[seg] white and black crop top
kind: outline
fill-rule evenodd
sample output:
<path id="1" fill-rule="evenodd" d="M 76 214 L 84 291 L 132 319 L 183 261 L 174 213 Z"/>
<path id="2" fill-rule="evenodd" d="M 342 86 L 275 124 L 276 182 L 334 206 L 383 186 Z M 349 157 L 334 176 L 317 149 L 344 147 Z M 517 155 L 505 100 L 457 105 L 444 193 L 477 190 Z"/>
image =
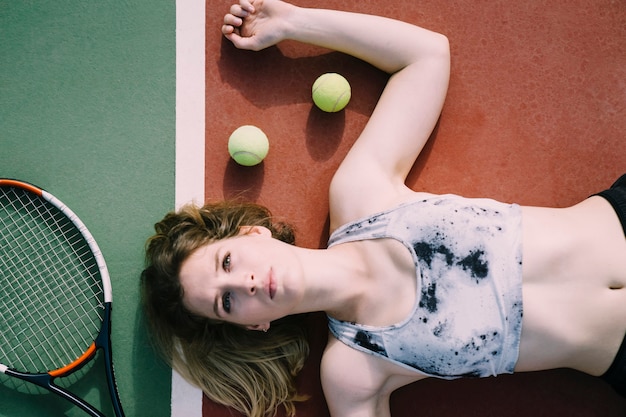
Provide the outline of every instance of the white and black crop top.
<path id="1" fill-rule="evenodd" d="M 442 195 L 414 201 L 342 226 L 330 236 L 329 246 L 352 241 L 385 238 L 397 239 L 407 247 L 415 261 L 417 285 L 416 302 L 410 316 L 397 324 L 385 327 L 376 327 L 341 321 L 328 316 L 330 330 L 335 337 L 352 348 L 372 354 L 428 376 L 449 379 L 464 377 L 481 377 L 513 372 L 518 357 L 522 323 L 522 271 L 521 210 L 518 205 L 501 203 L 490 199 L 470 199 L 452 195 Z"/>

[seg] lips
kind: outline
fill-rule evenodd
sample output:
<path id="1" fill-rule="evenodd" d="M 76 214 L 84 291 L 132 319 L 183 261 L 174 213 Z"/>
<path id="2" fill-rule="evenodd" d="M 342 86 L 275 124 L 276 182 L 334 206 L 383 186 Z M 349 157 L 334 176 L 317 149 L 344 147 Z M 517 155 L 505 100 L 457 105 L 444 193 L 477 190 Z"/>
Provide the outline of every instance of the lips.
<path id="1" fill-rule="evenodd" d="M 273 299 L 275 295 L 276 291 L 276 284 L 273 278 L 271 271 L 270 272 L 267 284 L 267 292 L 271 300 L 272 299 Z"/>

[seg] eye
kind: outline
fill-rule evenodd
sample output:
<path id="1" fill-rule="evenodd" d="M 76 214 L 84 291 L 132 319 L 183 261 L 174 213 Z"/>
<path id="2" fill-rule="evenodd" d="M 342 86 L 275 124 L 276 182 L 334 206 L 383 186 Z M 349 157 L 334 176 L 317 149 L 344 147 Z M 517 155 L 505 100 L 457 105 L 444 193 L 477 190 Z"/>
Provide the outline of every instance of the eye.
<path id="1" fill-rule="evenodd" d="M 230 254 L 226 254 L 226 256 L 224 256 L 222 263 L 222 267 L 224 271 L 229 272 L 230 272 L 231 266 L 231 256 Z"/>
<path id="2" fill-rule="evenodd" d="M 230 292 L 226 292 L 222 297 L 222 307 L 223 309 L 226 313 L 230 313 L 231 309 L 231 294 Z"/>

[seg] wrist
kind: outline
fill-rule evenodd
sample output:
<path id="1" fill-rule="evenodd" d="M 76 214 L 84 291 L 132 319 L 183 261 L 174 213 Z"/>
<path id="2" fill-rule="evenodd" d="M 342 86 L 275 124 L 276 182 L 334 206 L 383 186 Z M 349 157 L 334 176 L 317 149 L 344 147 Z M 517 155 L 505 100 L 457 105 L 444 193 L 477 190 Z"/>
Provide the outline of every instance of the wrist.
<path id="1" fill-rule="evenodd" d="M 279 1 L 281 10 L 280 11 L 282 23 L 281 26 L 281 38 L 284 40 L 298 40 L 300 31 L 301 23 L 306 21 L 306 15 L 307 9 L 305 8 L 281 1 Z"/>

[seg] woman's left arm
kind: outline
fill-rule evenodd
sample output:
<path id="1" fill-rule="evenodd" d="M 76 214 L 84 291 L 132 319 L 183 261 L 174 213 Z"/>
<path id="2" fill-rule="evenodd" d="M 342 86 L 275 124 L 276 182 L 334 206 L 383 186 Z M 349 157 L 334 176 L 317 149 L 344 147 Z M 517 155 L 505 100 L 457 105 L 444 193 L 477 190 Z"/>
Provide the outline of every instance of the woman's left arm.
<path id="1" fill-rule="evenodd" d="M 336 50 L 359 58 L 390 74 L 390 78 L 368 123 L 336 174 L 331 185 L 331 222 L 339 224 L 369 213 L 398 199 L 399 194 L 407 191 L 404 182 L 409 171 L 430 135 L 439 117 L 447 91 L 450 64 L 448 40 L 445 36 L 408 23 L 379 16 L 323 9 L 302 8 L 278 0 L 240 0 L 226 16 L 222 32 L 237 48 L 259 50 L 288 38 Z"/>
<path id="2" fill-rule="evenodd" d="M 433 130 L 441 112 L 447 91 L 450 69 L 449 43 L 445 36 L 408 23 L 379 16 L 329 10 L 296 8 L 290 16 L 286 37 L 292 39 L 329 48 L 355 56 L 390 74 L 390 78 L 367 124 L 333 178 L 330 191 L 331 230 L 341 224 L 386 208 L 406 198 L 409 191 L 405 184 L 406 177 Z"/>
<path id="3" fill-rule="evenodd" d="M 377 47 L 370 50 L 375 59 L 363 55 L 359 57 L 392 74 L 365 128 L 339 168 L 332 181 L 330 190 L 331 232 L 336 227 L 347 222 L 387 208 L 405 199 L 409 191 L 405 184 L 406 177 L 431 134 L 439 118 L 447 92 L 450 69 L 450 61 L 448 40 L 444 36 L 407 23 L 386 19 L 376 20 L 361 23 L 365 29 L 374 33 Z"/>

